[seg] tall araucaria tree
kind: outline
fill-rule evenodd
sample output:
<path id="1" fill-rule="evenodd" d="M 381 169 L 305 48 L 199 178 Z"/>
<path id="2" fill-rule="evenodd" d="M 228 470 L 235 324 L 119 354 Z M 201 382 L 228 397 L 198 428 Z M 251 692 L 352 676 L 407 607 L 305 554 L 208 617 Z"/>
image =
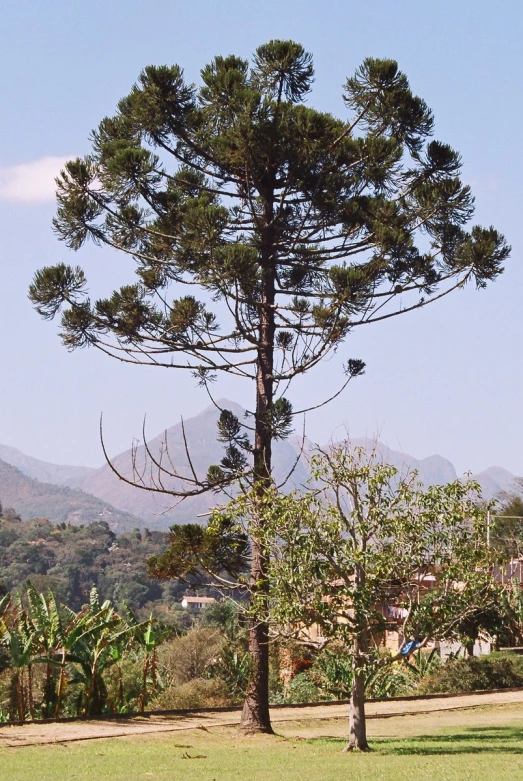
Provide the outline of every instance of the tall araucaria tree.
<path id="1" fill-rule="evenodd" d="M 29 294 L 40 315 L 51 320 L 61 310 L 61 337 L 69 350 L 90 345 L 124 362 L 191 371 L 205 387 L 220 371 L 253 381 L 252 444 L 243 424 L 227 411 L 222 412 L 220 434 L 227 447 L 224 460 L 202 479 L 190 468 L 180 491 L 166 487 L 166 459 L 157 462 L 157 479 L 148 488 L 176 495 L 194 495 L 248 477 L 261 497 L 271 484 L 272 442 L 290 434 L 294 412 L 288 398 L 289 384 L 337 349 L 352 329 L 422 307 L 471 281 L 481 288 L 498 275 L 510 250 L 494 228 L 463 228 L 474 212 L 471 191 L 459 180 L 460 157 L 449 145 L 431 140 L 434 117 L 424 101 L 412 94 L 406 77 L 392 60 L 366 59 L 342 89 L 347 117 L 341 119 L 303 105 L 314 80 L 312 57 L 296 42 L 275 40 L 258 48 L 251 64 L 237 56 L 217 57 L 202 70 L 199 87 L 186 83 L 180 66 L 148 66 L 112 118 L 104 118 L 92 135 L 92 154 L 68 163 L 58 180 L 58 210 L 54 225 L 58 237 L 76 251 L 89 239 L 127 254 L 135 262 L 137 281 L 96 302 L 89 300 L 82 268 L 60 264 L 37 272 Z M 245 729 L 269 731 L 267 626 L 255 622 L 251 629 L 251 678 L 243 715 Z M 265 551 L 252 544 L 252 585 L 265 589 Z M 364 368 L 361 361 L 347 361 L 340 389 Z"/>

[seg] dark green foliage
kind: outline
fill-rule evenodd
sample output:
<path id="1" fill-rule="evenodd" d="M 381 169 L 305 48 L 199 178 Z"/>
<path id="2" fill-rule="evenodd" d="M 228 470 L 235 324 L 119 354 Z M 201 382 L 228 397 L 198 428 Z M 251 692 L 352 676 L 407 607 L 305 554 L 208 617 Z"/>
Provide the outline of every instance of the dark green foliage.
<path id="1" fill-rule="evenodd" d="M 21 591 L 24 582 L 28 579 L 40 590 L 51 588 L 59 600 L 77 611 L 87 602 L 92 585 L 96 585 L 104 599 L 111 599 L 119 608 L 125 604 L 145 617 L 152 608 L 164 621 L 168 621 L 171 606 L 182 597 L 183 587 L 173 588 L 163 587 L 146 575 L 146 561 L 148 557 L 163 550 L 167 541 L 167 533 L 149 532 L 146 536 L 131 532 L 116 536 L 109 528 L 106 522 L 93 523 L 87 526 L 53 525 L 47 520 L 36 519 L 29 521 L 3 519 L 0 523 L 0 580 L 12 594 Z"/>
<path id="2" fill-rule="evenodd" d="M 53 319 L 65 301 L 72 303 L 85 289 L 86 285 L 85 275 L 80 267 L 73 268 L 64 264 L 60 264 L 56 266 L 36 273 L 34 283 L 39 289 L 39 301 L 36 307 L 37 312 L 46 319 Z"/>
<path id="3" fill-rule="evenodd" d="M 246 693 L 250 669 L 250 657 L 246 648 L 232 643 L 228 643 L 223 648 L 217 662 L 208 670 L 211 677 L 216 678 L 222 681 L 226 684 L 229 697 L 232 702 L 241 702 Z"/>
<path id="4" fill-rule="evenodd" d="M 52 318 L 62 309 L 62 338 L 69 348 L 101 344 L 115 356 L 124 348 L 127 361 L 191 369 L 206 381 L 217 369 L 254 378 L 265 348 L 271 355 L 264 380 L 285 382 L 312 367 L 357 325 L 427 304 L 440 284 L 451 288 L 474 278 L 480 288 L 499 274 L 510 249 L 494 228 L 463 228 L 474 212 L 470 188 L 460 182 L 461 157 L 447 144 L 432 139 L 434 116 L 423 100 L 412 94 L 407 77 L 393 60 L 367 58 L 342 88 L 348 117 L 339 119 L 302 104 L 312 87 L 314 73 L 311 55 L 293 41 L 273 40 L 257 49 L 251 65 L 237 56 L 217 57 L 201 70 L 201 86 L 187 85 L 180 66 L 147 66 L 114 115 L 104 119 L 92 135 L 92 154 L 68 163 L 58 181 L 58 211 L 54 224 L 58 237 L 77 250 L 89 239 L 118 249 L 134 257 L 138 279 L 98 301 L 88 300 L 83 270 L 59 264 L 36 273 L 29 295 L 42 317 Z M 226 302 L 231 316 L 222 322 L 193 294 L 173 298 L 168 291 L 173 283 L 197 283 L 207 296 Z M 269 391 L 263 424 L 275 438 L 289 435 L 292 410 L 277 408 Z M 220 477 L 232 480 L 244 467 L 238 443 Z M 411 295 L 411 304 L 396 306 L 392 299 L 398 294 Z M 207 489 L 219 478 L 215 469 Z M 430 243 L 419 240 L 424 230 Z"/>
<path id="5" fill-rule="evenodd" d="M 515 654 L 503 653 L 498 653 L 479 657 L 471 657 L 449 661 L 423 683 L 418 690 L 420 694 L 425 693 L 452 693 L 456 692 L 507 688 L 523 686 L 523 658 Z"/>
<path id="6" fill-rule="evenodd" d="M 239 530 L 233 521 L 222 515 L 215 524 L 206 527 L 196 524 L 175 525 L 171 527 L 168 537 L 169 546 L 165 552 L 149 559 L 148 570 L 150 576 L 161 580 L 175 578 L 190 583 L 207 582 L 211 573 L 219 574 L 223 572 L 235 577 L 246 572 L 249 560 L 249 547 L 247 536 Z"/>
<path id="7" fill-rule="evenodd" d="M 294 676 L 286 688 L 283 695 L 274 697 L 272 702 L 297 703 L 301 703 L 321 701 L 327 701 L 332 698 L 323 693 L 320 687 L 309 672 L 303 672 Z"/>
<path id="8" fill-rule="evenodd" d="M 240 630 L 240 615 L 239 605 L 231 599 L 225 599 L 208 605 L 203 612 L 201 619 L 201 627 L 220 628 L 222 631 L 231 642 L 237 640 Z"/>
<path id="9" fill-rule="evenodd" d="M 323 693 L 333 699 L 349 699 L 353 680 L 352 657 L 341 649 L 334 651 L 326 649 L 317 656 L 314 662 L 313 671 L 320 680 Z"/>
<path id="10" fill-rule="evenodd" d="M 101 602 L 96 588 L 91 589 L 88 603 L 77 612 L 57 603 L 52 592 L 37 592 L 29 581 L 25 589 L 24 599 L 7 597 L 0 602 L 0 647 L 7 652 L 8 666 L 3 678 L 8 681 L 8 717 L 24 721 L 28 715 L 32 719 L 74 714 L 84 716 L 99 715 L 113 709 L 122 710 L 130 703 L 129 690 L 125 696 L 122 664 L 132 656 L 139 658 L 141 652 L 143 675 L 137 704 L 142 711 L 150 690 L 154 693 L 156 688 L 156 649 L 159 634 L 154 630 L 152 617 L 148 622 L 139 624 L 130 616 L 128 620 L 118 614 L 109 601 Z M 111 705 L 105 674 L 113 667 L 117 668 L 118 689 Z M 0 711 L 4 711 L 4 703 L 0 703 Z"/>
<path id="11" fill-rule="evenodd" d="M 246 605 L 235 602 L 231 599 L 223 599 L 215 604 L 210 604 L 203 612 L 201 619 L 201 626 L 220 629 L 226 639 L 218 659 L 209 668 L 208 673 L 211 677 L 220 679 L 226 683 L 231 701 L 240 702 L 245 695 L 250 668 L 250 657 L 248 651 L 246 626 L 247 622 L 244 612 Z"/>

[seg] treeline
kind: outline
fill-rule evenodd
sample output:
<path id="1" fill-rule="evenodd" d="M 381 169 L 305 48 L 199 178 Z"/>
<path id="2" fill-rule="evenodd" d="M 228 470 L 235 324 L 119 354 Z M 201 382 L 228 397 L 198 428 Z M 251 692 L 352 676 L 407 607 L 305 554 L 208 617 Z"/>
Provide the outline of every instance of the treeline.
<path id="1" fill-rule="evenodd" d="M 28 578 L 39 591 L 51 590 L 58 601 L 77 612 L 88 602 L 91 589 L 95 585 L 102 600 L 108 599 L 119 609 L 126 605 L 141 619 L 152 613 L 164 623 L 176 623 L 183 612 L 175 608 L 187 586 L 175 581 L 160 583 L 148 577 L 146 571 L 148 558 L 163 553 L 167 545 L 167 533 L 136 530 L 116 535 L 103 520 L 79 526 L 62 523 L 55 525 L 45 519 L 22 521 L 15 511 L 5 511 L 0 520 L 0 590 L 14 594 L 21 591 Z"/>
<path id="2" fill-rule="evenodd" d="M 128 713 L 154 709 L 196 708 L 239 704 L 244 696 L 249 668 L 246 626 L 241 607 L 230 599 L 211 604 L 196 617 L 187 631 L 162 627 L 154 619 L 138 622 L 129 610 L 117 611 L 110 601 L 102 602 L 95 588 L 91 590 L 88 603 L 77 612 L 57 602 L 52 592 L 40 593 L 28 582 L 21 596 L 0 599 L 0 721 Z M 461 659 L 456 653 L 444 664 L 435 649 L 430 652 L 419 650 L 409 658 L 370 672 L 365 681 L 366 696 L 381 697 L 523 686 L 523 658 L 507 652 Z M 270 699 L 273 704 L 348 699 L 353 681 L 352 656 L 339 643 L 316 651 L 296 644 L 273 642 L 270 649 Z"/>

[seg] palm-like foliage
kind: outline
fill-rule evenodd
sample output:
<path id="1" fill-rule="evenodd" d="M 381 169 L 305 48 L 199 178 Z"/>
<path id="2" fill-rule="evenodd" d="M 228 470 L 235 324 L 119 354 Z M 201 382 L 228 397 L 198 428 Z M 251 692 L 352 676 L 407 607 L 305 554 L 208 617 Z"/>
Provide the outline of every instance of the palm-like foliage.
<path id="1" fill-rule="evenodd" d="M 12 685 L 13 683 L 14 704 L 20 721 L 24 721 L 28 712 L 33 718 L 32 666 L 35 661 L 35 629 L 30 618 L 23 609 L 20 600 L 12 600 L 8 597 L 4 597 L 2 604 L 4 608 L 1 625 L 1 642 L 8 651 L 13 671 Z"/>
<path id="2" fill-rule="evenodd" d="M 143 661 L 141 691 L 139 699 L 139 710 L 143 712 L 147 703 L 150 694 L 154 694 L 157 690 L 159 684 L 157 658 L 157 648 L 162 639 L 162 635 L 157 629 L 152 614 L 147 622 L 137 623 L 135 617 L 130 613 L 129 620 L 129 627 L 132 632 L 132 636 L 135 644 L 140 650 Z"/>
<path id="3" fill-rule="evenodd" d="M 62 605 L 58 605 L 52 593 L 38 593 L 29 582 L 26 588 L 26 609 L 20 599 L 13 599 L 8 595 L 0 601 L 0 643 L 8 652 L 13 673 L 11 714 L 23 721 L 28 716 L 35 718 L 33 695 L 33 665 L 45 665 L 42 701 L 39 710 L 43 717 L 60 715 L 68 684 L 78 687 L 77 712 L 83 715 L 101 714 L 106 706 L 107 694 L 103 673 L 114 664 L 120 665 L 124 657 L 130 653 L 132 647 L 138 648 L 144 659 L 144 679 L 141 698 L 142 708 L 146 701 L 150 681 L 156 682 L 155 651 L 158 640 L 152 620 L 144 624 L 126 620 L 119 615 L 109 601 L 101 603 L 96 589 L 91 590 L 90 603 L 77 613 Z"/>
<path id="4" fill-rule="evenodd" d="M 89 605 L 77 615 L 68 633 L 68 650 L 65 656 L 66 661 L 73 664 L 70 682 L 81 684 L 80 711 L 85 715 L 102 714 L 107 694 L 102 672 L 116 662 L 114 649 L 126 642 L 135 630 L 120 617 L 109 601 L 100 602 L 97 590 L 92 588 Z"/>

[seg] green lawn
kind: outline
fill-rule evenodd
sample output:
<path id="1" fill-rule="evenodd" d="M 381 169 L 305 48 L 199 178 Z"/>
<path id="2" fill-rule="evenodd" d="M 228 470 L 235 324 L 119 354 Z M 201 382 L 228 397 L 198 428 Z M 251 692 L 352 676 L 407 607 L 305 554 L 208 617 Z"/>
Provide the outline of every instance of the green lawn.
<path id="1" fill-rule="evenodd" d="M 459 781 L 516 781 L 523 778 L 523 706 L 507 705 L 452 712 L 369 721 L 369 730 L 374 751 L 364 755 L 341 754 L 347 724 L 340 720 L 293 722 L 277 725 L 279 734 L 275 736 L 240 737 L 235 730 L 223 728 L 210 731 L 196 730 L 163 735 L 89 741 L 60 745 L 0 750 L 0 781 L 129 781 L 136 779 L 199 781 L 336 781 Z"/>

